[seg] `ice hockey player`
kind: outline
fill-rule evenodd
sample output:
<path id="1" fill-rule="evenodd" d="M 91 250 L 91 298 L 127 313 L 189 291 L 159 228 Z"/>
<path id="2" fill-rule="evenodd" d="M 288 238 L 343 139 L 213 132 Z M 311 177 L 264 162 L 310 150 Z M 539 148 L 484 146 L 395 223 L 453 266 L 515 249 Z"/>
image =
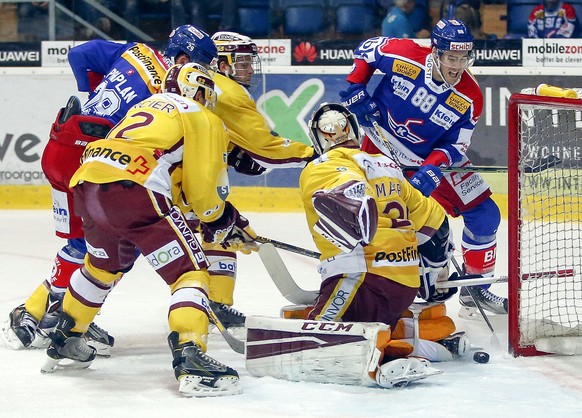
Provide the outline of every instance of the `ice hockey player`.
<path id="1" fill-rule="evenodd" d="M 357 117 L 368 137 L 361 146 L 368 152 L 396 153 L 398 164 L 420 166 L 410 177 L 411 184 L 426 196 L 433 196 L 453 217 L 462 216 L 465 224 L 461 244 L 466 274 L 493 275 L 496 261 L 496 235 L 500 220 L 500 211 L 491 197 L 491 189 L 478 173 L 442 173 L 440 168 L 471 165 L 466 153 L 471 143 L 471 137 L 482 111 L 483 97 L 477 82 L 468 70 L 473 61 L 473 37 L 463 22 L 441 19 L 432 30 L 430 47 L 423 47 L 408 39 L 376 37 L 364 41 L 356 48 L 353 68 L 347 78 L 350 87 L 340 93 L 342 101 Z M 496 314 L 507 314 L 507 299 L 491 293 L 486 285 L 475 289 L 479 301 L 484 308 Z M 469 311 L 474 310 L 475 304 L 466 289 L 461 288 L 460 301 Z M 376 69 L 384 74 L 371 95 L 367 90 L 367 85 Z"/>
<path id="2" fill-rule="evenodd" d="M 173 367 L 182 394 L 186 396 L 216 396 L 240 393 L 238 373 L 206 355 L 208 324 L 208 261 L 180 206 L 186 201 L 200 220 L 203 239 L 212 243 L 222 243 L 226 248 L 255 238 L 247 220 L 226 200 L 229 191 L 226 159 L 228 135 L 222 121 L 212 113 L 216 100 L 213 81 L 204 67 L 194 62 L 170 68 L 163 82 L 163 93 L 154 95 L 131 108 L 123 119 L 111 130 L 106 138 L 89 144 L 83 154 L 80 167 L 71 179 L 77 213 L 82 217 L 88 250 L 83 267 L 74 272 L 63 300 L 63 308 L 47 351 L 48 359 L 42 371 L 52 372 L 66 360 L 73 360 L 76 367 L 88 367 L 95 356 L 95 350 L 86 344 L 82 336 L 121 275 L 131 269 L 140 252 L 169 286 L 171 293 L 168 321 L 170 330 L 168 339 L 173 356 Z"/>
<path id="3" fill-rule="evenodd" d="M 302 167 L 313 158 L 313 148 L 302 143 L 282 137 L 272 131 L 264 116 L 258 110 L 249 90 L 261 74 L 261 64 L 257 46 L 249 37 L 233 32 L 220 31 L 211 36 L 218 49 L 218 72 L 214 78 L 217 87 L 218 99 L 215 113 L 223 120 L 229 131 L 231 143 L 229 147 L 228 164 L 241 174 L 250 175 L 260 175 L 268 168 L 279 168 Z M 244 326 L 245 315 L 232 307 L 234 302 L 233 297 L 237 271 L 237 253 L 215 245 L 211 247 L 205 247 L 205 251 L 211 262 L 209 270 L 211 278 L 210 293 L 211 305 L 217 316 L 227 328 Z"/>
<path id="4" fill-rule="evenodd" d="M 169 66 L 175 63 L 198 62 L 208 67 L 216 65 L 217 54 L 215 45 L 208 35 L 192 25 L 185 25 L 177 28 L 170 34 L 166 50 L 163 57 L 154 48 L 142 43 L 121 44 L 99 40 L 93 40 L 72 48 L 68 56 L 79 91 L 89 93 L 89 99 L 82 107 L 77 97 L 72 97 L 66 107 L 60 110 L 50 132 L 50 139 L 42 155 L 42 168 L 51 185 L 56 235 L 68 241 L 57 253 L 50 277 L 43 281 L 25 302 L 10 313 L 8 321 L 1 326 L 0 334 L 10 347 L 17 349 L 31 346 L 38 335 L 35 345 L 46 347 L 46 335 L 55 325 L 62 298 L 72 275 L 82 264 L 87 251 L 80 217 L 73 210 L 74 197 L 68 186 L 70 178 L 78 167 L 81 155 L 87 143 L 105 137 L 110 128 L 124 117 L 129 108 L 160 90 L 162 80 Z M 109 355 L 114 339 L 98 326 L 92 323 L 85 335 L 98 350 L 100 355 Z"/>
<path id="5" fill-rule="evenodd" d="M 398 165 L 390 158 L 380 153 L 373 155 L 361 150 L 359 127 L 355 116 L 340 104 L 324 103 L 314 113 L 309 123 L 310 138 L 319 157 L 307 165 L 300 176 L 300 190 L 309 228 L 321 256 L 318 269 L 322 277 L 319 293 L 306 321 L 286 324 L 285 320 L 253 319 L 248 323 L 247 368 L 251 373 L 261 375 L 269 368 L 276 377 L 321 381 L 367 383 L 371 372 L 377 384 L 387 387 L 404 384 L 432 374 L 434 370 L 429 364 L 407 356 L 413 352 L 414 346 L 391 336 L 403 314 L 413 302 L 419 290 L 419 238 L 428 249 L 426 253 L 432 264 L 446 265 L 450 256 L 448 222 L 444 211 L 434 199 L 425 197 L 409 183 Z M 264 341 L 276 340 L 278 331 L 280 339 L 297 341 L 296 351 L 306 350 L 299 358 L 302 364 L 288 370 L 286 353 L 266 349 Z M 351 354 L 343 366 L 333 365 L 332 354 L 343 358 L 338 351 L 349 349 Z M 427 299 L 435 297 L 433 284 Z M 388 361 L 382 365 L 380 359 L 385 355 Z M 254 358 L 259 352 L 271 354 Z M 328 351 L 325 344 L 334 345 Z M 268 334 L 257 337 L 263 331 Z M 322 355 L 321 362 L 315 360 Z"/>

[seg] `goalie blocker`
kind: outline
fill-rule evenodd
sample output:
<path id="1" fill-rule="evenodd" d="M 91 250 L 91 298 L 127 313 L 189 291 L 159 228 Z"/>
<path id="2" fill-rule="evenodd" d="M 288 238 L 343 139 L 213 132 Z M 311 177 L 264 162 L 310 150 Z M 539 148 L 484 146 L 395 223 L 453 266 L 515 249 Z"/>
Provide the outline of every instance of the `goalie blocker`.
<path id="1" fill-rule="evenodd" d="M 391 339 L 390 327 L 381 323 L 326 322 L 322 321 L 284 319 L 254 316 L 247 318 L 246 369 L 255 377 L 269 376 L 285 380 L 370 386 L 379 386 L 387 388 L 404 386 L 413 381 L 423 379 L 441 372 L 431 366 L 429 361 L 413 358 L 404 358 L 413 350 L 409 344 Z M 401 357 L 382 364 L 385 351 L 392 357 Z"/>

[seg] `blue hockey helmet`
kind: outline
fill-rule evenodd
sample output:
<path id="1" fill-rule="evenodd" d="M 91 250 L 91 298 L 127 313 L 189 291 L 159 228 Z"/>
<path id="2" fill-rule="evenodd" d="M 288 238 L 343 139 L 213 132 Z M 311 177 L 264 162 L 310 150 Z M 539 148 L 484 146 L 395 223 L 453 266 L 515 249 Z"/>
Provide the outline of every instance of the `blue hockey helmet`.
<path id="1" fill-rule="evenodd" d="M 207 68 L 215 71 L 218 58 L 217 48 L 208 34 L 202 30 L 193 25 L 182 25 L 173 30 L 169 36 L 169 41 L 164 55 L 173 63 L 179 54 L 184 53 L 189 57 L 189 61 L 204 65 Z"/>
<path id="2" fill-rule="evenodd" d="M 433 29 L 431 36 L 431 46 L 436 48 L 439 52 L 450 51 L 472 51 L 474 38 L 470 31 L 464 23 L 460 21 L 452 19 L 453 20 L 440 19 Z"/>

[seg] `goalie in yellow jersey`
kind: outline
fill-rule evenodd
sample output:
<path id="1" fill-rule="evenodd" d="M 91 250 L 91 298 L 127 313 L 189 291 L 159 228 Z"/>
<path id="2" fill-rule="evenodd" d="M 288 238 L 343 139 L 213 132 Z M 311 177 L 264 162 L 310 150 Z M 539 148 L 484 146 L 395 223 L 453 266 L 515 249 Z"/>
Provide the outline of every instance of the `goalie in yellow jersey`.
<path id="1" fill-rule="evenodd" d="M 398 164 L 388 156 L 361 151 L 359 127 L 355 116 L 340 104 L 324 103 L 314 113 L 309 123 L 310 135 L 314 148 L 321 156 L 308 164 L 300 176 L 300 191 L 310 232 L 321 255 L 318 269 L 322 279 L 318 296 L 306 319 L 250 318 L 247 322 L 247 369 L 252 375 L 331 383 L 378 385 L 386 388 L 404 385 L 440 372 L 416 357 L 439 361 L 453 359 L 444 344 L 434 342 L 450 336 L 456 328 L 441 304 L 456 291 L 439 292 L 436 288 L 437 280 L 449 279 L 447 265 L 452 252 L 448 222 L 443 209 L 434 199 L 425 197 L 409 183 Z M 417 294 L 430 303 L 413 304 Z"/>
<path id="2" fill-rule="evenodd" d="M 229 143 L 228 165 L 241 174 L 250 175 L 260 175 L 268 168 L 277 168 L 304 167 L 314 156 L 313 148 L 302 143 L 285 138 L 273 132 L 265 118 L 257 109 L 256 104 L 249 91 L 261 72 L 261 64 L 256 45 L 249 37 L 233 32 L 220 31 L 211 36 L 218 50 L 218 72 L 213 79 L 216 85 L 217 97 L 217 105 L 214 113 L 222 119 L 229 131 Z M 204 249 L 211 263 L 209 271 L 211 277 L 209 298 L 212 308 L 223 324 L 228 328 L 244 326 L 245 315 L 233 308 L 233 295 L 237 272 L 237 253 L 219 246 L 204 244 Z"/>
<path id="3" fill-rule="evenodd" d="M 82 336 L 121 275 L 131 269 L 140 251 L 170 288 L 171 296 L 168 318 L 170 333 L 168 339 L 173 356 L 172 364 L 182 394 L 186 396 L 215 396 L 240 393 L 239 378 L 236 371 L 218 362 L 207 355 L 209 263 L 181 207 L 195 212 L 200 222 L 201 235 L 205 241 L 230 247 L 255 237 L 246 219 L 226 200 L 229 190 L 226 162 L 228 135 L 223 123 L 212 111 L 216 102 L 214 83 L 205 68 L 198 64 L 190 63 L 171 67 L 165 77 L 161 94 L 156 94 L 132 107 L 127 114 L 109 133 L 105 139 L 90 143 L 82 154 L 81 165 L 72 178 L 70 185 L 74 192 L 77 213 L 82 217 L 88 251 L 83 267 L 73 274 L 63 301 L 63 310 L 47 351 L 48 359 L 42 371 L 52 372 L 67 360 L 77 367 L 88 367 L 95 357 L 95 349 L 87 345 Z"/>

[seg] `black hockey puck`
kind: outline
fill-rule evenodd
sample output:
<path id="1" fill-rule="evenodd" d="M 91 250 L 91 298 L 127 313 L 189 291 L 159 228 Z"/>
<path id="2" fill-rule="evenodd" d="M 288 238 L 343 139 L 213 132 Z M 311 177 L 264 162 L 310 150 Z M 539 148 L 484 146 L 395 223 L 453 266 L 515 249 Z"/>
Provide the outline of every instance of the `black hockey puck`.
<path id="1" fill-rule="evenodd" d="M 488 363 L 490 358 L 490 355 L 487 353 L 483 351 L 476 351 L 473 356 L 473 360 L 478 363 Z"/>

